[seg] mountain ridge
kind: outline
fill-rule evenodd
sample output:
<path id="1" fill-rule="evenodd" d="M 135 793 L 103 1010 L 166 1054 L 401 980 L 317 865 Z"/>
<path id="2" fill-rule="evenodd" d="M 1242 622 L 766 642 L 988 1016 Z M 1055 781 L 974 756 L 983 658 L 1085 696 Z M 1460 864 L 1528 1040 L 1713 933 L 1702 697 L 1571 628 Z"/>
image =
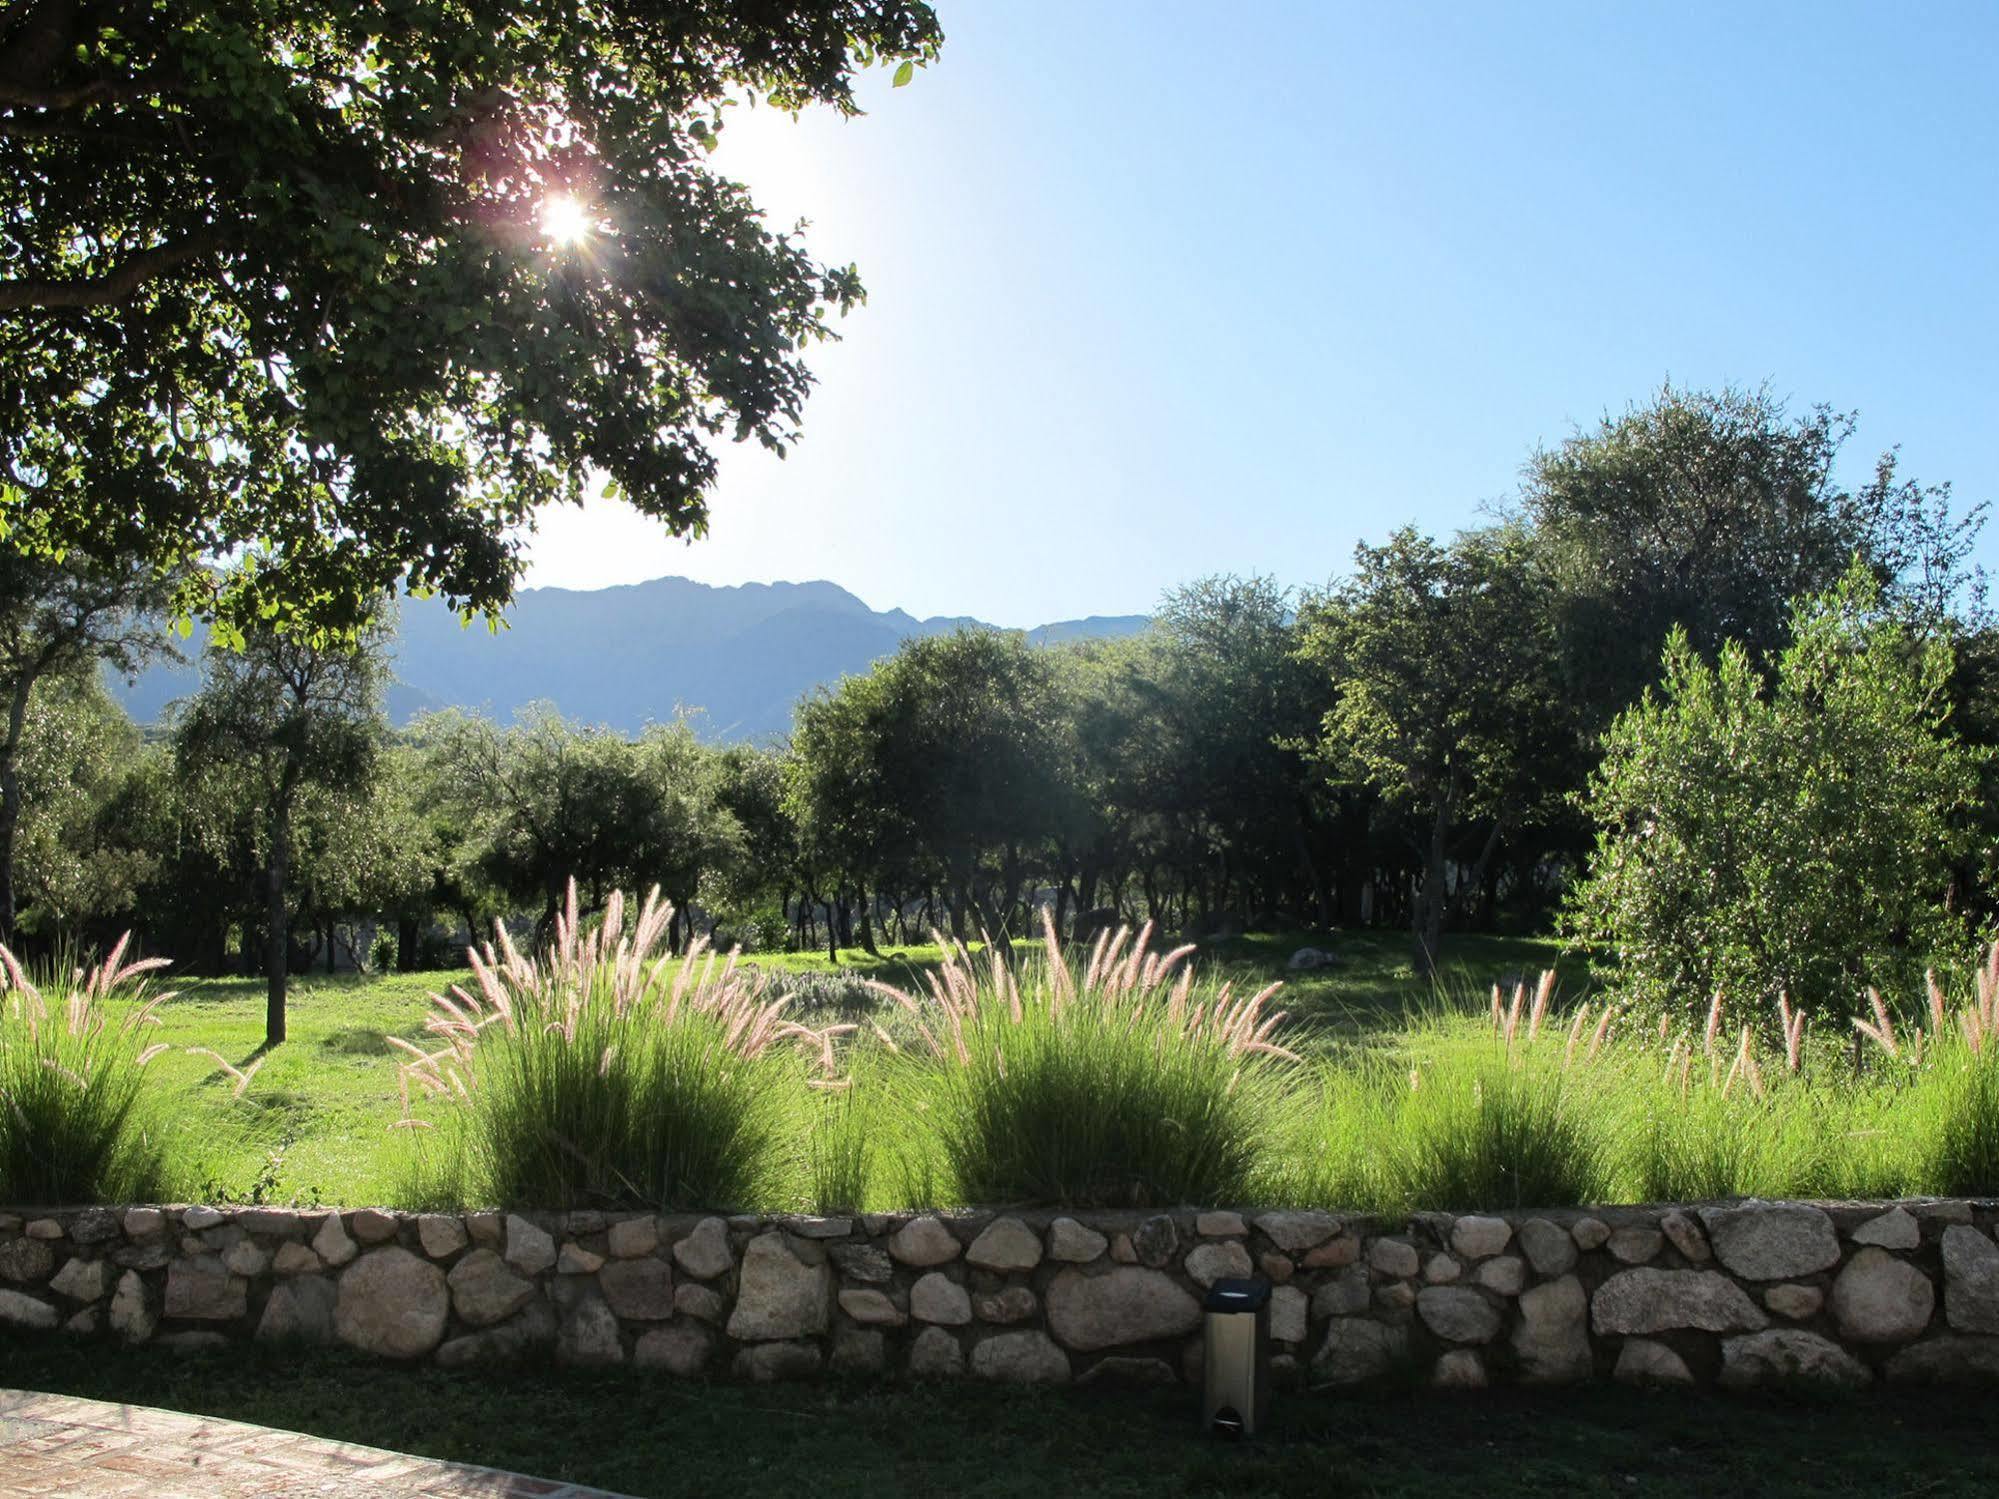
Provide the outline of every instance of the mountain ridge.
<path id="1" fill-rule="evenodd" d="M 916 617 L 899 608 L 877 611 L 847 590 L 827 580 L 709 585 L 677 575 L 592 590 L 541 588 L 521 590 L 499 631 L 461 622 L 443 605 L 406 599 L 402 606 L 387 711 L 398 725 L 423 711 L 455 706 L 506 718 L 533 701 L 549 701 L 567 717 L 628 732 L 692 709 L 697 733 L 714 741 L 766 741 L 788 732 L 796 703 L 810 690 L 866 670 L 905 641 L 967 628 L 997 629 L 970 616 Z M 157 722 L 170 702 L 199 688 L 200 632 L 186 644 L 186 663 L 155 665 L 132 684 L 109 678 L 107 685 L 139 722 Z M 1148 616 L 1091 616 L 1019 631 L 1035 644 L 1129 635 L 1146 627 Z"/>

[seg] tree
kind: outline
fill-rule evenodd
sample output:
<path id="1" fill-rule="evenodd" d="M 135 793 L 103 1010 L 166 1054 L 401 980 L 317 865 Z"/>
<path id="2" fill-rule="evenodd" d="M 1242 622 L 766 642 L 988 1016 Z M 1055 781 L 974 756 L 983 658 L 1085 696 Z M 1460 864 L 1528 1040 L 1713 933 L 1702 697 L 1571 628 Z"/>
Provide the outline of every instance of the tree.
<path id="1" fill-rule="evenodd" d="M 94 670 L 101 661 L 129 673 L 168 647 L 158 621 L 153 615 L 171 589 L 164 576 L 127 558 L 100 565 L 82 559 L 59 563 L 12 554 L 0 542 L 0 688 L 7 716 L 0 742 L 0 942 L 12 940 L 16 916 L 15 845 L 22 813 L 19 759 L 30 708 L 38 684 L 49 678 Z"/>
<path id="2" fill-rule="evenodd" d="M 42 683 L 31 704 L 17 755 L 21 813 L 15 844 L 15 888 L 20 900 L 16 942 L 29 931 L 52 947 L 81 943 L 87 930 L 133 908 L 137 883 L 150 865 L 150 854 L 108 837 L 102 813 L 134 768 L 141 754 L 140 733 L 87 666 Z"/>
<path id="3" fill-rule="evenodd" d="M 1805 1006 L 1851 1003 L 1869 983 L 1906 997 L 1920 992 L 1921 970 L 1970 956 L 1972 933 L 1947 903 L 1953 862 L 1964 853 L 1981 770 L 1992 754 L 1961 745 L 1948 729 L 1952 647 L 1939 636 L 1922 638 L 1884 612 L 1881 589 L 1858 565 L 1834 592 L 1800 602 L 1768 680 L 1741 643 L 1726 642 L 1715 665 L 1704 661 L 1685 630 L 1674 629 L 1665 652 L 1663 688 L 1617 718 L 1606 738 L 1604 762 L 1590 780 L 1586 805 L 1599 830 L 1587 873 L 1572 891 L 1563 922 L 1570 939 L 1612 960 L 1606 976 L 1630 996 L 1652 1006 L 1700 1010 L 1719 991 L 1729 1007 L 1761 1020 L 1780 993 Z"/>
<path id="4" fill-rule="evenodd" d="M 1868 482 L 1848 489 L 1834 472 L 1855 418 L 1819 404 L 1794 420 L 1768 391 L 1689 392 L 1666 385 L 1654 399 L 1530 459 L 1518 517 L 1530 530 L 1558 609 L 1567 699 L 1578 708 L 1585 737 L 1592 739 L 1656 677 L 1667 633 L 1679 627 L 1694 650 L 1712 659 L 1725 640 L 1741 642 L 1754 660 L 1783 646 L 1794 599 L 1835 587 L 1857 553 L 1896 602 L 1927 618 L 1940 618 L 1971 580 L 1965 563 L 1984 516 L 1983 505 L 1954 516 L 1948 486 L 1925 487 L 1899 477 L 1893 451 L 1880 457 Z"/>
<path id="5" fill-rule="evenodd" d="M 687 3 L 421 0 L 76 5 L 72 0 L 16 0 L 0 9 L 0 263 L 0 546 L 17 553 L 180 562 L 250 550 L 259 560 L 226 576 L 185 572 L 181 606 L 343 634 L 363 627 L 379 594 L 401 583 L 493 611 L 511 596 L 522 524 L 544 503 L 580 497 L 592 473 L 674 534 L 704 531 L 718 437 L 789 446 L 811 378 L 799 354 L 863 296 L 856 272 L 816 264 L 795 235 L 768 229 L 745 191 L 703 165 L 737 98 L 852 112 L 855 69 L 898 61 L 897 83 L 935 55 L 942 32 L 922 0 L 691 0 Z"/>
<path id="6" fill-rule="evenodd" d="M 286 997 L 290 964 L 291 879 L 300 815 L 309 801 L 327 795 L 365 799 L 387 730 L 381 707 L 391 629 L 379 615 L 349 643 L 321 647 L 267 626 L 251 629 L 239 650 L 214 642 L 207 651 L 203 690 L 177 710 L 173 724 L 174 758 L 183 781 L 221 780 L 257 814 L 267 997 L 266 1046 L 282 1045 L 286 1035 Z"/>
<path id="7" fill-rule="evenodd" d="M 1312 815 L 1308 800 L 1309 775 L 1299 748 L 1325 710 L 1323 680 L 1296 658 L 1292 598 L 1269 578 L 1210 577 L 1166 593 L 1157 615 L 1164 646 L 1158 665 L 1152 729 L 1163 740 L 1163 802 L 1199 826 L 1204 856 L 1198 881 L 1209 908 L 1224 907 L 1237 880 L 1247 892 L 1255 876 L 1267 883 L 1271 864 L 1300 872 L 1313 891 L 1321 920 L 1328 919 L 1330 901 L 1310 851 Z"/>
<path id="8" fill-rule="evenodd" d="M 1419 964 L 1426 971 L 1433 967 L 1441 938 L 1452 830 L 1462 819 L 1481 818 L 1487 827 L 1472 882 L 1477 883 L 1500 838 L 1535 807 L 1537 749 L 1550 738 L 1554 698 L 1552 629 L 1525 538 L 1512 529 L 1464 533 L 1447 547 L 1404 527 L 1383 547 L 1358 546 L 1355 573 L 1301 611 L 1299 656 L 1325 674 L 1335 697 L 1321 724 L 1314 752 L 1335 778 L 1372 785 L 1392 807 L 1410 812 L 1421 878 L 1410 907 Z"/>

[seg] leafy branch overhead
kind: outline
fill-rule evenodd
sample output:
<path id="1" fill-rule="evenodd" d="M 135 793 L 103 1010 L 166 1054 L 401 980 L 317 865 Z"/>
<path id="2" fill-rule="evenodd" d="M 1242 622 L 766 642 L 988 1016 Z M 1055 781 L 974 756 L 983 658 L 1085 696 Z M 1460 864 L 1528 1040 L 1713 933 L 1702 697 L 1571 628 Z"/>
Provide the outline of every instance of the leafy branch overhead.
<path id="1" fill-rule="evenodd" d="M 864 295 L 856 272 L 817 263 L 796 235 L 770 229 L 745 191 L 705 164 L 734 102 L 759 99 L 792 112 L 817 102 L 853 114 L 856 69 L 893 64 L 898 84 L 937 54 L 941 29 L 921 0 L 681 4 L 389 0 L 385 3 L 14 0 L 0 10 L 0 369 L 0 530 L 16 552 L 148 558 L 165 565 L 247 550 L 255 563 L 224 580 L 189 572 L 181 605 L 242 620 L 260 613 L 348 635 L 380 592 L 401 582 L 477 610 L 504 605 L 519 571 L 519 530 L 546 503 L 578 499 L 594 473 L 673 533 L 702 533 L 721 439 L 789 446 L 812 380 L 800 354 Z M 578 203 L 586 234 L 551 235 L 546 208 L 558 196 Z"/>

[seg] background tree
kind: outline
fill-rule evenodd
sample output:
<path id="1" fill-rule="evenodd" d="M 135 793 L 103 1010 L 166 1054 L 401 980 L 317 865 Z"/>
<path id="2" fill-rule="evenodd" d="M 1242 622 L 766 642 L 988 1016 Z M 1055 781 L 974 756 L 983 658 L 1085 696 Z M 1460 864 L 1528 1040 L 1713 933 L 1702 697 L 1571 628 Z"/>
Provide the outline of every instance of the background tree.
<path id="1" fill-rule="evenodd" d="M 151 856 L 108 835 L 99 814 L 133 772 L 142 753 L 140 732 L 97 680 L 89 665 L 42 682 L 30 703 L 18 750 L 18 792 L 22 810 L 15 841 L 15 887 L 21 903 L 16 940 L 30 934 L 48 947 L 116 936 L 100 928 L 135 906 L 138 884 L 150 868 Z"/>
<path id="2" fill-rule="evenodd" d="M 387 626 L 378 622 L 364 629 L 351 644 L 318 647 L 269 627 L 252 629 L 239 650 L 213 643 L 206 655 L 204 686 L 175 716 L 172 730 L 177 771 L 184 781 L 220 783 L 256 811 L 267 990 L 266 1047 L 285 1040 L 294 844 L 306 801 L 334 795 L 365 801 L 386 731 L 380 703 L 386 674 Z"/>
<path id="3" fill-rule="evenodd" d="M 1306 605 L 1301 617 L 1300 657 L 1326 675 L 1335 698 L 1322 720 L 1314 753 L 1336 779 L 1358 780 L 1410 815 L 1420 874 L 1411 909 L 1419 966 L 1427 972 L 1437 957 L 1447 899 L 1446 880 L 1454 825 L 1475 817 L 1486 825 L 1471 883 L 1478 884 L 1499 838 L 1532 808 L 1531 747 L 1544 737 L 1555 693 L 1553 632 L 1524 537 L 1510 529 L 1464 533 L 1447 547 L 1404 527 L 1385 546 L 1356 548 L 1354 575 Z"/>
<path id="4" fill-rule="evenodd" d="M 1740 642 L 1755 660 L 1784 646 L 1795 599 L 1834 587 L 1858 554 L 1893 598 L 1931 619 L 1940 618 L 1967 584 L 1966 558 L 1983 520 L 1984 506 L 1953 515 L 1948 486 L 1925 487 L 1899 477 L 1893 452 L 1881 456 L 1867 482 L 1849 489 L 1835 472 L 1855 419 L 1822 404 L 1793 419 L 1767 389 L 1689 392 L 1666 385 L 1654 399 L 1530 459 L 1520 497 L 1519 519 L 1529 528 L 1558 608 L 1566 694 L 1591 738 L 1657 678 L 1665 636 L 1677 626 L 1695 651 L 1712 659 L 1725 640 Z"/>
<path id="5" fill-rule="evenodd" d="M 365 623 L 375 597 L 404 581 L 479 609 L 504 605 L 519 567 L 517 529 L 540 504 L 579 497 L 593 471 L 673 533 L 703 531 L 718 436 L 789 445 L 811 380 L 799 352 L 863 295 L 855 272 L 817 265 L 793 236 L 768 229 L 745 191 L 704 166 L 732 99 L 748 93 L 789 111 L 817 102 L 851 114 L 854 70 L 899 59 L 898 82 L 937 51 L 939 24 L 921 0 L 559 4 L 424 0 L 98 5 L 21 0 L 0 10 L 0 244 L 0 527 L 9 551 L 179 563 L 252 547 L 261 560 L 228 575 L 218 600 L 189 572 L 182 606 L 219 605 L 240 624 L 271 610 L 344 632 Z"/>
<path id="6" fill-rule="evenodd" d="M 1921 970 L 1970 956 L 1972 932 L 1948 899 L 1953 864 L 1966 850 L 1981 768 L 1992 755 L 1963 746 L 1948 729 L 1952 649 L 1941 637 L 1920 638 L 1884 612 L 1881 589 L 1858 568 L 1832 593 L 1799 603 L 1787 645 L 1764 678 L 1744 645 L 1728 641 L 1711 667 L 1676 628 L 1664 654 L 1664 688 L 1617 718 L 1588 791 L 1588 810 L 1600 829 L 1594 854 L 1563 915 L 1566 933 L 1613 964 L 1617 986 L 1650 1005 L 1702 1010 L 1716 992 L 1747 1017 L 1763 1020 L 1780 992 L 1804 1006 L 1850 1005 L 1870 983 L 1909 999 L 1921 994 Z"/>
<path id="7" fill-rule="evenodd" d="M 151 616 L 171 591 L 164 575 L 124 557 L 100 565 L 83 559 L 62 563 L 16 555 L 0 539 L 0 694 L 4 694 L 6 721 L 0 737 L 0 943 L 12 939 L 16 915 L 15 844 L 22 812 L 19 758 L 34 692 L 46 678 L 94 671 L 103 662 L 129 673 L 168 648 L 159 620 Z"/>

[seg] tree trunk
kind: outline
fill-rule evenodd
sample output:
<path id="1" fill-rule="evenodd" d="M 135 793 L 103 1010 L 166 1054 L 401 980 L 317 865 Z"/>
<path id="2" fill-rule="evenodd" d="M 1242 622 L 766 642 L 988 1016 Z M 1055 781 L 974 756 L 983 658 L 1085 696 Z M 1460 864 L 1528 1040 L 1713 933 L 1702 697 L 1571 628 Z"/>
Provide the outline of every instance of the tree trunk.
<path id="1" fill-rule="evenodd" d="M 0 748 L 0 942 L 12 942 L 15 936 L 16 900 L 14 875 L 15 849 L 21 807 L 18 774 L 18 758 L 33 679 L 24 675 L 15 685 L 11 696 L 6 737 Z"/>
<path id="2" fill-rule="evenodd" d="M 1426 977 L 1435 974 L 1445 897 L 1446 836 L 1449 822 L 1451 799 L 1447 796 L 1438 802 L 1432 822 L 1421 885 L 1411 902 L 1412 926 L 1415 939 L 1415 963 L 1418 974 Z"/>
<path id="3" fill-rule="evenodd" d="M 280 1045 L 286 1040 L 286 1006 L 289 960 L 289 933 L 285 894 L 290 848 L 289 808 L 293 776 L 288 768 L 272 810 L 269 833 L 270 842 L 265 881 L 265 963 L 267 987 L 266 1049 Z"/>
<path id="4" fill-rule="evenodd" d="M 863 887 L 857 893 L 856 903 L 858 920 L 857 935 L 861 947 L 872 957 L 879 958 L 880 954 L 874 933 L 873 912 L 873 901 Z"/>

